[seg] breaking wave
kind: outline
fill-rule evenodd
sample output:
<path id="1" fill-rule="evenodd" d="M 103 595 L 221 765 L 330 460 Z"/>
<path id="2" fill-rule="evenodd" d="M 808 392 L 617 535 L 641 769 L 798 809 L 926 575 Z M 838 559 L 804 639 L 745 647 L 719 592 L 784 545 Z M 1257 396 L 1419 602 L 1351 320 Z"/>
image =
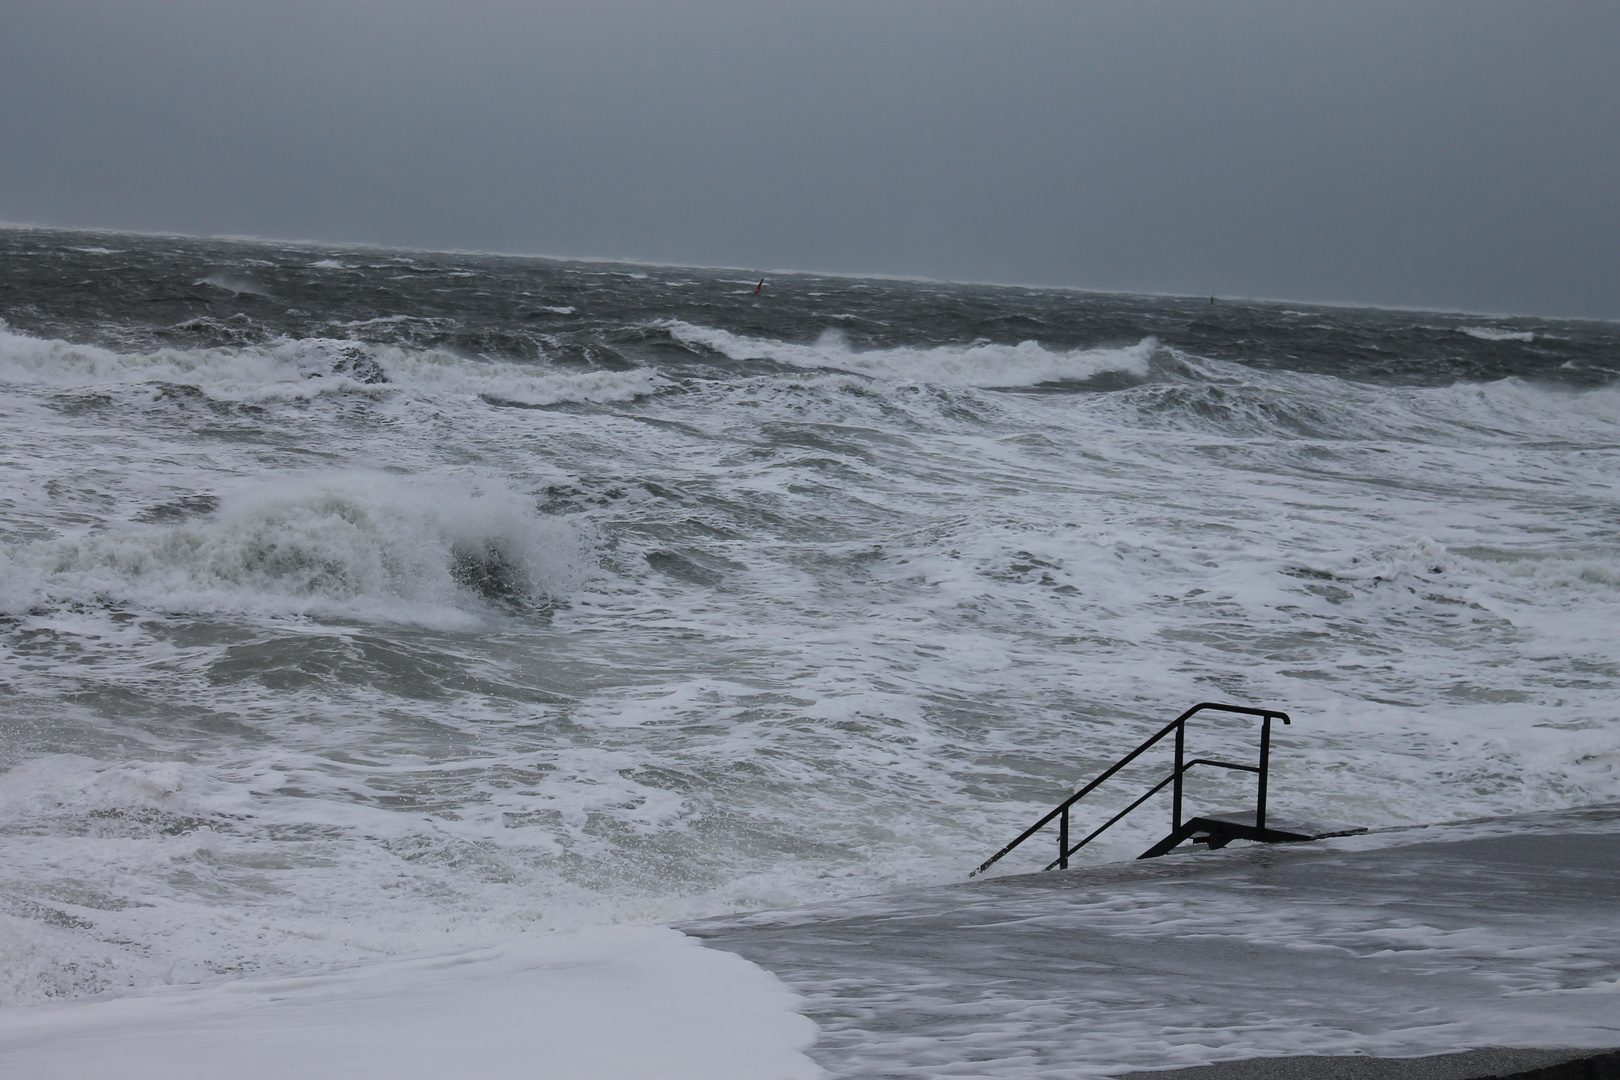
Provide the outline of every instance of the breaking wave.
<path id="1" fill-rule="evenodd" d="M 679 342 L 711 349 L 735 360 L 764 359 L 805 369 L 838 369 L 885 380 L 988 388 L 1025 387 L 1051 383 L 1088 382 L 1104 375 L 1124 375 L 1138 380 L 1148 377 L 1150 361 L 1160 346 L 1152 336 L 1128 347 L 1053 351 L 1032 340 L 1013 345 L 983 342 L 922 348 L 906 347 L 860 351 L 853 349 L 844 333 L 836 328 L 824 331 L 813 345 L 798 345 L 770 339 L 749 337 L 671 319 L 663 324 Z"/>
<path id="2" fill-rule="evenodd" d="M 432 619 L 490 604 L 528 608 L 560 599 L 587 575 L 586 543 L 571 524 L 538 515 L 531 499 L 495 483 L 409 483 L 387 476 L 350 473 L 279 481 L 225 496 L 216 512 L 173 525 L 130 523 L 75 538 L 37 542 L 14 548 L 3 565 L 8 607 L 67 602 L 130 603 L 162 611 L 231 611 L 270 614 L 359 612 L 394 619 Z"/>
<path id="3" fill-rule="evenodd" d="M 1536 335 L 1532 332 L 1524 331 L 1515 331 L 1489 327 L 1464 326 L 1459 328 L 1460 332 L 1478 340 L 1495 342 L 1510 341 L 1529 343 L 1534 340 Z"/>
<path id="4" fill-rule="evenodd" d="M 68 388 L 153 384 L 191 385 L 217 400 L 247 403 L 310 399 L 325 395 L 354 393 L 378 395 L 396 388 L 429 395 L 457 395 L 539 406 L 572 403 L 602 404 L 632 400 L 663 389 L 668 383 L 649 368 L 620 371 L 560 371 L 530 363 L 469 359 L 446 352 L 323 338 L 284 339 L 262 345 L 192 349 L 162 349 L 145 353 L 123 353 L 101 347 L 17 334 L 0 324 L 0 382 Z"/>

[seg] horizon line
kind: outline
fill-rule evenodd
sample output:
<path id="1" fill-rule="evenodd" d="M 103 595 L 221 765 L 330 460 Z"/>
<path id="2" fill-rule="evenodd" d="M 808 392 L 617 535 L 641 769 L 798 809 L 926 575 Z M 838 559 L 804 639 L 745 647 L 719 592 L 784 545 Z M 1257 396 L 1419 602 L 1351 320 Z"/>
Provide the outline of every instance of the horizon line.
<path id="1" fill-rule="evenodd" d="M 565 255 L 408 246 L 370 242 L 280 238 L 245 234 L 200 234 L 107 227 L 61 226 L 0 220 L 0 230 L 25 230 L 282 245 L 303 247 L 352 248 L 445 255 L 461 255 L 583 263 L 598 263 L 676 269 L 746 272 L 753 275 L 808 276 L 845 279 L 957 285 L 1179 300 L 1210 299 L 1259 304 L 1290 304 L 1339 309 L 1354 309 L 1422 314 L 1479 316 L 1489 318 L 1536 319 L 1611 324 L 1620 323 L 1620 317 L 1574 316 L 1381 304 L 1358 301 L 1165 292 L 1012 282 L 974 281 L 901 274 L 780 268 L 770 270 L 721 264 L 679 263 L 628 257 Z"/>

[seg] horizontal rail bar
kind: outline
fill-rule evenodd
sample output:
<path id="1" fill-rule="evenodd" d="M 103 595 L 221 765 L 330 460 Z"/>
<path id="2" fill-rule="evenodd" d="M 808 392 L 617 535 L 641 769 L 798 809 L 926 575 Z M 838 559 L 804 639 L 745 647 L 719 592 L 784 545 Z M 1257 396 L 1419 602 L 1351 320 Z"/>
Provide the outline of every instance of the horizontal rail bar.
<path id="1" fill-rule="evenodd" d="M 1229 705 L 1209 702 L 1205 702 L 1194 706 L 1181 715 L 1177 722 L 1183 721 L 1200 711 L 1207 710 L 1221 711 L 1264 718 L 1273 718 L 1280 719 L 1286 725 L 1290 725 L 1291 721 L 1287 713 L 1281 711 Z"/>

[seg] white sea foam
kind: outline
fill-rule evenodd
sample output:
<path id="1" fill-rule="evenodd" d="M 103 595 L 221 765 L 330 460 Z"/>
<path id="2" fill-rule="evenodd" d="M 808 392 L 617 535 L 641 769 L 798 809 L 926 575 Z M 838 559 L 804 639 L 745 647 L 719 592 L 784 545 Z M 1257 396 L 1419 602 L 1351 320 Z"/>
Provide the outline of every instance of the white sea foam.
<path id="1" fill-rule="evenodd" d="M 209 1080 L 224 1075 L 254 1080 L 301 1076 L 438 1080 L 449 1077 L 513 1080 L 543 1075 L 550 1080 L 813 1080 L 825 1074 L 801 1052 L 815 1040 L 815 1025 L 794 1011 L 797 1001 L 774 977 L 732 954 L 703 947 L 671 929 L 629 926 L 536 936 L 489 948 L 386 962 L 289 979 L 245 980 L 224 986 L 153 993 L 107 1001 L 0 1010 L 0 1069 L 13 1080 L 55 1080 L 116 1074 L 134 1080 Z"/>
<path id="2" fill-rule="evenodd" d="M 664 390 L 671 383 L 651 369 L 641 368 L 619 371 L 564 372 L 539 370 L 533 365 L 494 361 L 469 361 L 443 352 L 392 350 L 382 353 L 389 377 L 403 387 L 437 396 L 451 394 L 482 397 L 504 403 L 541 406 L 569 403 L 604 404 L 629 401 Z"/>
<path id="3" fill-rule="evenodd" d="M 541 406 L 570 402 L 597 403 L 627 401 L 662 389 L 668 382 L 649 369 L 586 372 L 556 371 L 534 364 L 471 360 L 440 351 L 365 345 L 341 339 L 284 340 L 261 346 L 158 350 L 150 353 L 121 353 L 100 347 L 18 334 L 0 327 L 0 382 L 88 389 L 108 386 L 169 383 L 196 386 L 217 400 L 250 403 L 304 400 L 337 394 L 385 395 L 396 388 L 431 395 L 487 396 L 514 403 Z M 356 353 L 385 376 L 386 382 L 366 381 L 340 365 L 346 353 Z"/>
<path id="4" fill-rule="evenodd" d="M 664 324 L 677 340 L 713 349 L 733 359 L 767 359 L 803 368 L 844 370 L 890 381 L 921 382 L 952 386 L 1001 387 L 1033 386 L 1044 383 L 1085 382 L 1107 373 L 1144 377 L 1158 344 L 1152 337 L 1126 348 L 1052 351 L 1031 340 L 1013 346 L 987 343 L 931 347 L 853 350 L 841 329 L 828 328 L 812 346 L 739 336 L 730 332 L 672 320 Z"/>
<path id="5" fill-rule="evenodd" d="M 1616 391 L 1549 391 L 1524 382 L 1390 388 L 1151 353 L 1150 343 L 1094 354 L 1018 346 L 854 350 L 694 332 L 693 344 L 794 369 L 680 384 L 648 371 L 586 372 L 338 340 L 127 354 L 10 334 L 0 337 L 5 572 L 0 724 L 3 993 L 13 1002 L 251 977 L 509 941 L 536 929 L 778 906 L 959 878 L 1058 799 L 1192 701 L 1220 698 L 1285 707 L 1296 723 L 1275 733 L 1272 805 L 1358 824 L 1400 824 L 1620 798 L 1615 732 L 1620 612 L 1609 505 L 1616 470 Z M 1102 372 L 1155 379 L 1111 393 L 1009 394 L 982 390 Z M 1162 833 L 1163 807 L 1126 820 L 1094 848 L 1100 857 L 1133 857 Z M 1253 726 L 1236 718 L 1200 726 L 1201 753 L 1230 760 L 1253 754 Z M 1209 772 L 1188 793 L 1199 808 L 1244 804 L 1249 778 Z M 363 359 L 390 381 L 365 383 Z"/>
<path id="6" fill-rule="evenodd" d="M 1515 331 L 1490 327 L 1465 326 L 1459 328 L 1460 332 L 1479 340 L 1498 342 L 1503 341 L 1530 342 L 1534 340 L 1536 336 L 1533 332 L 1525 331 Z"/>
<path id="7" fill-rule="evenodd" d="M 1579 390 L 1545 386 L 1517 378 L 1508 378 L 1483 384 L 1458 384 L 1444 390 L 1427 392 L 1424 396 L 1448 398 L 1445 409 L 1479 428 L 1494 430 L 1501 439 L 1518 439 L 1530 435 L 1571 440 L 1604 439 L 1620 420 L 1620 388 L 1612 385 Z"/>
<path id="8" fill-rule="evenodd" d="M 225 611 L 281 613 L 346 610 L 407 617 L 414 611 L 462 608 L 479 596 L 502 602 L 534 603 L 565 594 L 586 572 L 581 540 L 570 526 L 538 517 L 530 500 L 489 480 L 407 482 L 385 475 L 350 473 L 285 478 L 227 493 L 217 514 L 176 525 L 130 524 L 77 537 L 22 546 L 8 553 L 4 569 L 11 605 L 107 598 L 164 611 Z"/>

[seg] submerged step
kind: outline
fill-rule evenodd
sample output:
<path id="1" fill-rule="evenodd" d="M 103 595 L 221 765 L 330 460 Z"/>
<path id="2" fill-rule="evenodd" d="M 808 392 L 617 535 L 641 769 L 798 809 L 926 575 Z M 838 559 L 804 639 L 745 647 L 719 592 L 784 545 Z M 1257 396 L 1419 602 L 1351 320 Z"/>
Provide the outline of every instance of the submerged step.
<path id="1" fill-rule="evenodd" d="M 1223 848 L 1233 840 L 1245 840 L 1263 843 L 1294 843 L 1350 835 L 1367 831 L 1364 827 L 1297 819 L 1266 814 L 1264 826 L 1256 825 L 1260 815 L 1254 810 L 1237 810 L 1195 816 L 1187 820 L 1141 855 L 1141 859 L 1156 858 L 1172 852 L 1187 842 L 1215 849 Z"/>

